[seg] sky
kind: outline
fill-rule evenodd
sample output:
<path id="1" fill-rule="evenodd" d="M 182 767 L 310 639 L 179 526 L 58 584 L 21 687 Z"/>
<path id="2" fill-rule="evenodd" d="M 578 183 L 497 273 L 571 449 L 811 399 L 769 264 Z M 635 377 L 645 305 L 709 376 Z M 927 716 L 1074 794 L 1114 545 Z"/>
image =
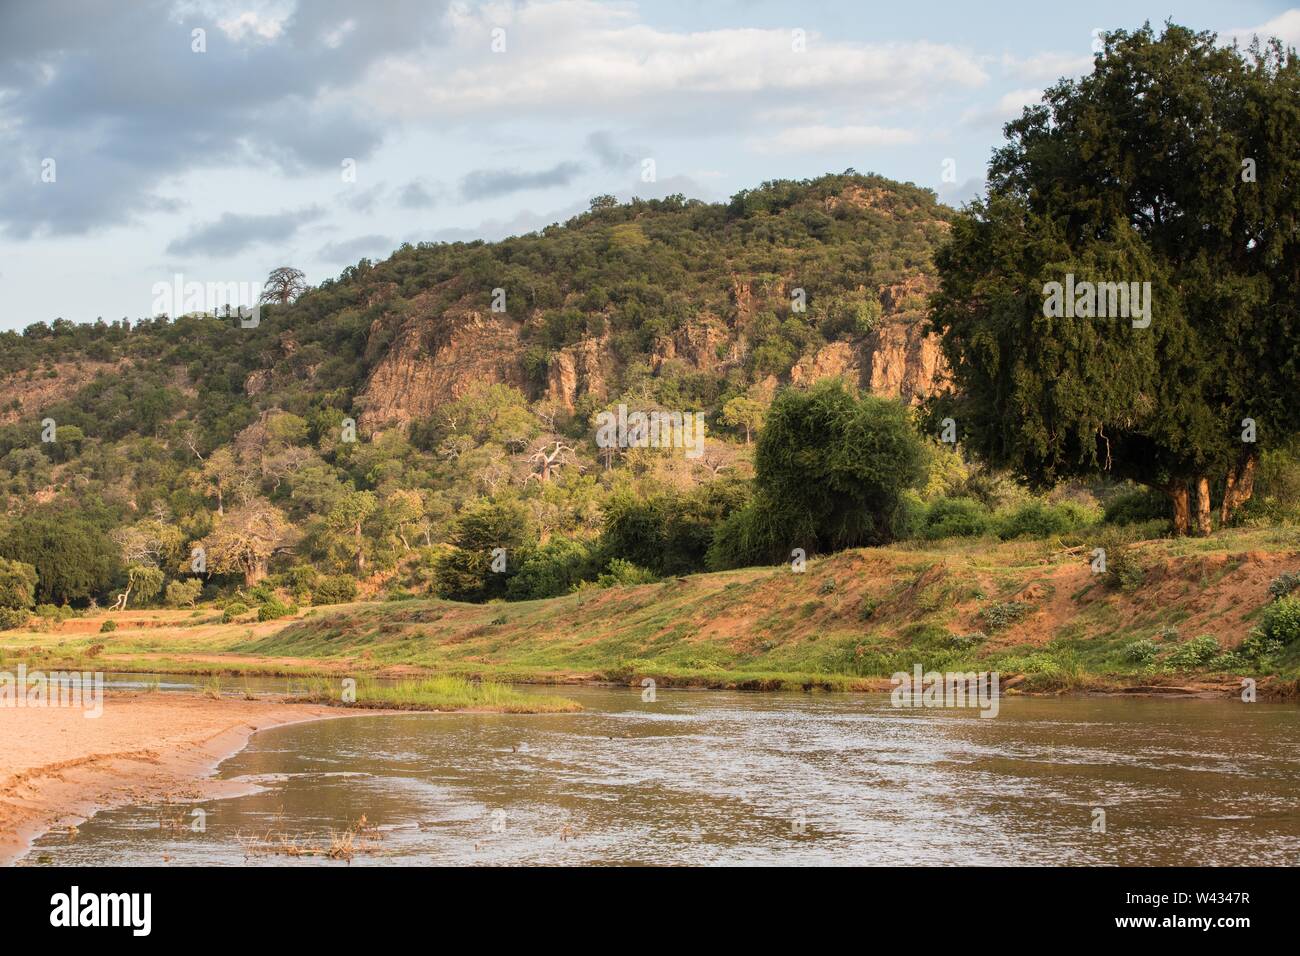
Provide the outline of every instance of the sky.
<path id="1" fill-rule="evenodd" d="M 113 4 L 90 0 L 0 1 L 0 328 L 20 329 L 36 321 L 136 318 L 154 313 L 159 282 L 242 283 L 256 290 L 273 267 L 292 264 L 315 285 L 365 257 L 383 259 L 404 242 L 492 239 L 529 232 L 583 211 L 594 195 L 657 197 L 675 193 L 714 202 L 771 179 L 812 177 L 853 167 L 931 188 L 955 206 L 977 194 L 1002 126 L 1055 80 L 1089 71 L 1096 31 L 1175 22 L 1246 42 L 1256 32 L 1300 46 L 1300 9 L 1285 2 L 969 2 L 898 3 L 771 0 L 460 2 L 456 0 L 144 0 Z"/>

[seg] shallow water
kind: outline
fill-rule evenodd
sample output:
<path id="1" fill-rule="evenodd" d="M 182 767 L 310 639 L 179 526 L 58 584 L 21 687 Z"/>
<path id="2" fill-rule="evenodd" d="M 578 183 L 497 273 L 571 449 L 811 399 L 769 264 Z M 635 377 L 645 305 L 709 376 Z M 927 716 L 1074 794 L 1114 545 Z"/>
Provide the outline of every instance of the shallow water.
<path id="1" fill-rule="evenodd" d="M 267 844 L 329 847 L 331 836 L 366 818 L 369 837 L 350 865 L 587 863 L 1062 864 L 1300 864 L 1300 707 L 1279 704 L 1113 698 L 1003 698 L 998 718 L 980 719 L 976 710 L 897 710 L 885 695 L 775 694 L 660 689 L 652 704 L 636 689 L 563 688 L 587 709 L 575 715 L 421 714 L 359 717 L 272 729 L 255 735 L 247 749 L 221 764 L 218 776 L 256 781 L 258 793 L 197 804 L 143 805 L 98 813 L 74 838 L 55 833 L 38 840 L 26 863 L 349 865 L 343 862 L 267 851 Z M 188 829 L 195 805 L 206 813 L 206 832 Z M 1094 808 L 1105 809 L 1105 832 L 1096 832 Z"/>

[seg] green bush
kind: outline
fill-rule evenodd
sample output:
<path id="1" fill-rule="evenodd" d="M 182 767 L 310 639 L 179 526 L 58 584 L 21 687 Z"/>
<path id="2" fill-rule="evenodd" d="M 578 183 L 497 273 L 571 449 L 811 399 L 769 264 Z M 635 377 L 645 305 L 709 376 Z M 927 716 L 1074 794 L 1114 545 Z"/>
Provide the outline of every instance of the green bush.
<path id="1" fill-rule="evenodd" d="M 1148 489 L 1137 489 L 1116 495 L 1107 502 L 1104 508 L 1103 521 L 1108 524 L 1121 525 L 1137 524 L 1159 520 L 1166 522 L 1170 520 L 1169 501 L 1165 495 Z"/>
<path id="2" fill-rule="evenodd" d="M 1082 529 L 1095 522 L 1096 515 L 1075 502 L 1063 502 L 1051 504 L 1036 500 L 1027 502 L 1014 510 L 998 516 L 996 520 L 996 532 L 1002 540 L 1027 537 L 1032 538 L 1041 538 L 1064 534 Z"/>
<path id="3" fill-rule="evenodd" d="M 1269 593 L 1275 599 L 1284 598 L 1293 591 L 1300 587 L 1300 572 L 1285 572 L 1273 580 L 1269 586 Z"/>
<path id="4" fill-rule="evenodd" d="M 165 603 L 171 607 L 193 606 L 202 592 L 203 582 L 197 577 L 174 580 L 167 585 L 164 598 Z"/>
<path id="5" fill-rule="evenodd" d="M 286 604 L 276 598 L 272 599 L 261 605 L 258 610 L 258 621 L 267 621 L 285 617 L 297 613 L 298 609 L 296 605 Z"/>
<path id="6" fill-rule="evenodd" d="M 1119 659 L 1127 663 L 1141 665 L 1148 665 L 1155 661 L 1160 650 L 1159 644 L 1148 638 L 1143 638 L 1131 642 L 1123 646 L 1119 652 Z"/>
<path id="7" fill-rule="evenodd" d="M 931 502 L 925 514 L 921 535 L 925 540 L 935 540 L 952 537 L 977 537 L 988 533 L 992 530 L 993 520 L 991 513 L 984 505 L 974 499 L 961 497 L 952 498 L 940 497 Z"/>
<path id="8" fill-rule="evenodd" d="M 525 600 L 551 597 L 569 593 L 578 583 L 595 575 L 595 569 L 591 548 L 586 542 L 557 537 L 528 553 L 507 586 L 507 598 L 511 600 Z"/>
<path id="9" fill-rule="evenodd" d="M 240 615 L 247 613 L 250 609 L 247 605 L 241 602 L 232 602 L 226 606 L 223 610 L 221 619 L 222 623 L 229 623 Z"/>
<path id="10" fill-rule="evenodd" d="M 649 583 L 653 583 L 657 578 L 651 571 L 619 558 L 615 558 L 610 561 L 604 573 L 599 575 L 596 582 L 599 587 L 604 588 L 619 586 L 631 586 Z"/>
<path id="11" fill-rule="evenodd" d="M 954 650 L 969 650 L 983 643 L 987 640 L 987 635 L 982 632 L 975 632 L 975 633 L 964 635 L 950 634 L 946 639 L 945 646 Z"/>
<path id="12" fill-rule="evenodd" d="M 0 608 L 11 609 L 30 609 L 35 602 L 35 595 L 37 584 L 37 574 L 34 566 L 23 562 L 0 558 Z"/>
<path id="13" fill-rule="evenodd" d="M 18 629 L 24 627 L 28 622 L 31 616 L 29 611 L 17 608 L 0 607 L 0 631 Z"/>
<path id="14" fill-rule="evenodd" d="M 316 605 L 325 605 L 351 602 L 357 597 L 357 581 L 349 575 L 333 575 L 322 578 L 316 582 L 311 592 L 312 603 Z"/>
<path id="15" fill-rule="evenodd" d="M 1211 635 L 1206 634 L 1197 637 L 1177 647 L 1165 661 L 1176 669 L 1187 670 L 1202 668 L 1223 652 L 1217 640 Z"/>
<path id="16" fill-rule="evenodd" d="M 117 627 L 117 622 L 111 618 L 102 622 L 99 632 L 102 633 L 110 633 L 116 631 Z"/>
<path id="17" fill-rule="evenodd" d="M 1000 630 L 1013 624 L 1025 616 L 1031 606 L 1024 602 L 1012 601 L 992 604 L 982 610 L 980 614 L 991 632 Z"/>
<path id="18" fill-rule="evenodd" d="M 1284 645 L 1288 645 L 1300 638 L 1300 596 L 1290 595 L 1274 602 L 1266 608 L 1261 619 L 1261 628 L 1264 637 Z"/>
<path id="19" fill-rule="evenodd" d="M 1109 585 L 1127 593 L 1135 592 L 1145 582 L 1146 567 L 1135 550 L 1128 548 L 1109 548 L 1106 557 L 1106 580 Z"/>

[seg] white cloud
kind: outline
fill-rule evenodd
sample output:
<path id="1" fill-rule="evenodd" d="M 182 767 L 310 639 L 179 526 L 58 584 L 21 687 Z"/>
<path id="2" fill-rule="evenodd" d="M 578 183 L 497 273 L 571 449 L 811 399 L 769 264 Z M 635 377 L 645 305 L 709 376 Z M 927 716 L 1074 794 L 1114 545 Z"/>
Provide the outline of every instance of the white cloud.
<path id="1" fill-rule="evenodd" d="M 561 0 L 518 6 L 494 4 L 472 10 L 456 4 L 448 15 L 445 42 L 435 56 L 397 56 L 377 65 L 362 84 L 362 93 L 377 112 L 408 118 L 459 117 L 480 121 L 487 115 L 575 114 L 625 116 L 628 110 L 662 110 L 669 102 L 675 112 L 701 109 L 701 98 L 732 106 L 742 114 L 780 107 L 772 98 L 816 95 L 823 104 L 830 99 L 888 110 L 921 103 L 940 89 L 980 87 L 988 78 L 977 55 L 951 45 L 927 42 L 857 43 L 809 34 L 805 53 L 792 50 L 791 30 L 743 28 L 674 32 L 640 23 L 634 6 L 597 4 L 586 0 Z M 505 52 L 491 53 L 491 30 L 505 29 Z"/>
<path id="2" fill-rule="evenodd" d="M 973 107 L 964 111 L 961 117 L 961 124 L 970 127 L 982 127 L 1002 124 L 1008 121 L 1019 117 L 1024 107 L 1038 103 L 1042 99 L 1043 90 L 1029 88 L 1013 90 L 1001 96 L 996 105 L 990 108 Z"/>
<path id="3" fill-rule="evenodd" d="M 1229 43 L 1235 39 L 1243 47 L 1249 46 L 1253 36 L 1258 35 L 1262 40 L 1275 36 L 1279 38 L 1288 46 L 1300 46 L 1300 9 L 1290 9 L 1260 26 L 1252 28 L 1239 28 L 1226 31 L 1220 36 L 1221 40 Z"/>
<path id="4" fill-rule="evenodd" d="M 916 142 L 917 136 L 912 130 L 874 126 L 839 126 L 815 125 L 788 128 L 769 138 L 751 140 L 749 144 L 751 149 L 761 153 L 806 153 L 858 148 L 901 145 Z"/>
<path id="5" fill-rule="evenodd" d="M 1020 57 L 1010 54 L 1004 54 L 1001 59 L 1001 64 L 1005 73 L 1026 82 L 1049 83 L 1064 77 L 1075 77 L 1092 72 L 1093 60 L 1091 53 L 1075 53 L 1043 52 L 1026 57 Z"/>

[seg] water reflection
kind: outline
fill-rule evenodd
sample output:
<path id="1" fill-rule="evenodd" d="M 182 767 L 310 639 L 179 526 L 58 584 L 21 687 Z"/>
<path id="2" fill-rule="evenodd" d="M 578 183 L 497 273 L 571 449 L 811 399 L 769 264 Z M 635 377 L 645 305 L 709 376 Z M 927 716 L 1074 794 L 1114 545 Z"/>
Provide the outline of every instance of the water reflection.
<path id="1" fill-rule="evenodd" d="M 291 726 L 257 734 L 248 749 L 221 765 L 220 777 L 254 779 L 261 792 L 206 804 L 206 833 L 159 823 L 183 809 L 146 805 L 101 813 L 82 827 L 76 840 L 54 834 L 41 840 L 27 862 L 348 865 L 339 861 L 247 852 L 242 842 L 272 834 L 319 846 L 365 817 L 374 849 L 354 855 L 349 865 L 437 864 L 726 863 L 924 864 L 1294 864 L 1300 861 L 1300 709 L 1286 705 L 1109 698 L 1004 700 L 998 719 L 979 719 L 976 711 L 894 710 L 885 696 L 770 694 L 660 690 L 656 703 L 642 702 L 639 689 L 565 689 L 588 709 L 572 716 L 438 715 L 371 716 Z M 1106 811 L 1106 832 L 1094 832 L 1095 808 Z"/>

